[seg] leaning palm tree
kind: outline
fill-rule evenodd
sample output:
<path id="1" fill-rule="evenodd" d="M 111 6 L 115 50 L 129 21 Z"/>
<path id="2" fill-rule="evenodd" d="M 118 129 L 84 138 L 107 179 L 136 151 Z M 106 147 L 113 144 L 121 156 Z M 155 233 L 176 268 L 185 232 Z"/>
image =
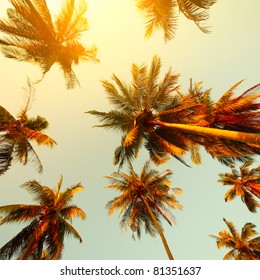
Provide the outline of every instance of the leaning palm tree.
<path id="1" fill-rule="evenodd" d="M 229 232 L 225 230 L 220 232 L 219 232 L 218 236 L 211 235 L 209 236 L 216 239 L 218 249 L 224 247 L 231 249 L 223 258 L 225 260 L 233 259 L 238 260 L 260 260 L 260 236 L 255 237 L 257 233 L 254 228 L 257 227 L 251 223 L 246 223 L 242 229 L 240 235 L 237 231 L 232 222 L 223 219 L 227 226 L 228 226 Z"/>
<path id="2" fill-rule="evenodd" d="M 29 83 L 29 92 L 28 99 L 24 107 L 21 109 L 16 118 L 2 106 L 0 106 L 0 175 L 4 173 L 8 170 L 11 165 L 12 161 L 19 161 L 25 165 L 29 162 L 33 163 L 37 167 L 38 172 L 42 172 L 43 168 L 40 160 L 33 147 L 30 142 L 32 141 L 36 143 L 40 146 L 43 145 L 53 147 L 56 143 L 53 139 L 44 133 L 42 132 L 48 128 L 48 123 L 46 119 L 40 116 L 32 117 L 28 117 L 27 112 L 28 112 L 33 94 L 34 89 Z"/>
<path id="3" fill-rule="evenodd" d="M 24 188 L 32 194 L 34 199 L 40 203 L 31 205 L 19 204 L 0 206 L 0 213 L 4 215 L 0 222 L 1 225 L 9 223 L 20 222 L 31 222 L 0 249 L 0 259 L 10 259 L 15 257 L 21 260 L 26 259 L 60 259 L 63 251 L 65 235 L 71 235 L 82 242 L 80 235 L 70 223 L 75 216 L 84 219 L 86 215 L 83 210 L 74 205 L 69 204 L 75 193 L 83 190 L 83 186 L 79 183 L 68 188 L 63 192 L 60 191 L 62 182 L 62 175 L 57 185 L 56 191 L 47 186 L 43 186 L 38 182 L 34 180 L 25 183 L 20 187 Z"/>
<path id="4" fill-rule="evenodd" d="M 220 179 L 217 181 L 226 186 L 232 186 L 231 189 L 226 192 L 225 197 L 225 201 L 229 201 L 233 200 L 238 195 L 246 205 L 249 211 L 256 212 L 257 206 L 259 209 L 260 205 L 254 198 L 254 196 L 260 199 L 260 166 L 255 168 L 249 169 L 253 162 L 251 161 L 247 161 L 239 168 L 239 172 L 234 166 L 231 166 L 231 173 L 220 173 L 219 175 Z"/>
<path id="5" fill-rule="evenodd" d="M 200 163 L 199 147 L 203 146 L 210 155 L 219 159 L 222 163 L 229 164 L 236 159 L 244 160 L 251 155 L 260 154 L 260 129 L 259 110 L 260 104 L 256 102 L 260 94 L 251 92 L 259 89 L 257 85 L 239 97 L 233 97 L 233 90 L 237 84 L 229 90 L 216 102 L 211 102 L 209 90 L 200 91 L 200 84 L 191 87 L 188 94 L 184 95 L 180 92 L 177 83 L 178 75 L 173 73 L 169 70 L 162 81 L 158 82 L 161 65 L 160 58 L 155 55 L 149 71 L 145 65 L 139 66 L 132 64 L 132 84 L 128 85 L 121 81 L 115 74 L 112 78 L 114 83 L 104 80 L 102 84 L 110 102 L 114 108 L 108 112 L 101 112 L 94 110 L 87 112 L 98 117 L 102 124 L 97 126 L 120 131 L 123 135 L 120 145 L 115 149 L 115 164 L 123 165 L 126 160 L 131 160 L 137 157 L 143 143 L 150 154 L 150 158 L 157 164 L 164 163 L 171 155 L 182 161 L 182 157 L 188 150 L 191 154 L 192 160 L 196 163 Z M 242 113 L 247 118 L 244 122 L 240 123 Z M 228 114 L 232 115 L 230 126 L 228 118 L 224 119 Z"/>
<path id="6" fill-rule="evenodd" d="M 160 173 L 156 170 L 152 169 L 147 161 L 139 175 L 135 172 L 129 163 L 129 174 L 119 172 L 114 172 L 111 176 L 107 176 L 111 183 L 107 188 L 114 189 L 121 192 L 121 195 L 108 202 L 106 206 L 109 210 L 109 214 L 112 215 L 114 211 L 120 209 L 123 214 L 120 224 L 122 228 L 130 227 L 132 231 L 137 233 L 137 237 L 140 238 L 142 226 L 145 228 L 145 232 L 154 237 L 159 233 L 166 251 L 169 259 L 173 260 L 173 256 L 165 238 L 160 220 L 161 217 L 167 221 L 171 226 L 171 222 L 174 218 L 166 206 L 167 206 L 173 209 L 181 209 L 182 207 L 179 203 L 174 195 L 169 193 L 170 189 L 171 191 L 169 177 L 173 173 L 168 169 Z M 172 191 L 180 195 L 182 189 L 176 188 Z"/>
<path id="7" fill-rule="evenodd" d="M 41 67 L 43 76 L 48 72 L 54 63 L 58 63 L 63 71 L 67 84 L 67 88 L 72 88 L 79 83 L 72 69 L 72 64 L 78 64 L 80 60 L 91 61 L 99 61 L 96 57 L 97 51 L 96 47 L 86 48 L 79 40 L 80 34 L 84 31 L 88 29 L 87 19 L 84 17 L 87 7 L 85 0 L 78 0 L 79 4 L 77 7 L 74 0 L 63 0 L 60 12 L 54 21 L 53 21 L 45 0 L 9 0 L 14 8 L 7 9 L 8 20 L 0 20 L 0 31 L 9 36 L 0 38 L 0 46 L 3 52 L 6 57 L 15 59 L 20 61 L 35 62 Z"/>
<path id="8" fill-rule="evenodd" d="M 147 19 L 146 24 L 146 29 L 145 36 L 150 37 L 154 29 L 161 29 L 164 31 L 164 35 L 165 41 L 172 39 L 174 35 L 177 25 L 177 20 L 180 12 L 187 18 L 195 23 L 199 28 L 199 29 L 205 33 L 209 33 L 209 28 L 205 23 L 209 17 L 208 9 L 217 1 L 215 0 L 136 0 L 136 5 L 139 10 L 144 13 Z"/>

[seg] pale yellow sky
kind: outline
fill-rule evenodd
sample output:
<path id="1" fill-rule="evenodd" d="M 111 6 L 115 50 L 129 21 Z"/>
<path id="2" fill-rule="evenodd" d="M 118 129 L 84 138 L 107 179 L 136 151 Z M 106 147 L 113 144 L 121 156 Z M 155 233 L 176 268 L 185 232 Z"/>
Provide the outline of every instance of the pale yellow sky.
<path id="1" fill-rule="evenodd" d="M 35 179 L 44 184 L 55 187 L 60 175 L 64 175 L 64 188 L 80 181 L 86 187 L 85 191 L 75 196 L 74 202 L 87 213 L 88 219 L 84 222 L 75 220 L 73 224 L 84 239 L 83 245 L 72 239 L 66 239 L 63 259 L 166 259 L 166 255 L 162 246 L 159 237 L 154 240 L 144 232 L 140 241 L 132 241 L 130 231 L 122 233 L 119 227 L 119 221 L 116 213 L 113 218 L 108 217 L 105 204 L 114 197 L 115 193 L 103 188 L 108 182 L 102 177 L 112 173 L 117 168 L 112 165 L 113 150 L 120 142 L 120 136 L 116 133 L 93 127 L 99 121 L 83 112 L 93 109 L 107 111 L 111 109 L 100 82 L 101 79 L 110 79 L 113 72 L 120 78 L 128 82 L 131 77 L 131 63 L 150 63 L 155 53 L 162 58 L 162 77 L 170 67 L 182 76 L 179 80 L 184 92 L 188 88 L 190 77 L 195 81 L 203 81 L 206 88 L 212 88 L 213 97 L 218 98 L 230 87 L 241 79 L 246 79 L 237 91 L 238 93 L 260 82 L 260 39 L 259 0 L 238 1 L 234 0 L 219 0 L 211 9 L 209 23 L 212 27 L 212 34 L 203 34 L 196 26 L 181 15 L 175 39 L 165 44 L 162 32 L 158 31 L 148 40 L 144 39 L 144 19 L 135 7 L 134 0 L 89 0 L 87 15 L 90 27 L 81 39 L 88 47 L 95 43 L 99 50 L 100 63 L 83 63 L 73 68 L 81 84 L 81 88 L 66 90 L 64 77 L 58 66 L 54 66 L 46 75 L 43 81 L 36 86 L 36 97 L 29 115 L 43 115 L 49 122 L 51 127 L 45 132 L 57 141 L 58 145 L 52 149 L 34 146 L 44 166 L 43 174 L 37 174 L 32 166 L 14 165 L 5 175 L 0 177 L 1 196 L 0 205 L 25 202 L 31 203 L 30 196 L 18 186 L 28 180 Z M 216 234 L 225 227 L 222 218 L 234 221 L 238 229 L 251 220 L 260 232 L 260 224 L 256 215 L 251 215 L 238 199 L 226 205 L 223 198 L 226 189 L 216 182 L 219 173 L 226 169 L 203 152 L 203 164 L 189 169 L 172 159 L 167 165 L 158 167 L 162 170 L 169 168 L 173 170 L 172 185 L 182 187 L 185 193 L 179 198 L 184 207 L 183 211 L 174 213 L 177 218 L 177 225 L 170 227 L 164 223 L 165 235 L 176 259 L 221 259 L 226 251 L 218 251 L 214 240 L 209 239 L 208 234 Z M 0 104 L 14 114 L 22 107 L 24 100 L 22 87 L 26 86 L 26 78 L 37 79 L 40 75 L 39 67 L 26 63 L 13 61 L 0 54 L 1 75 Z M 0 246 L 13 237 L 17 228 L 13 226 L 0 227 Z M 143 151 L 134 165 L 138 171 L 148 158 L 148 154 Z M 10 6 L 8 0 L 2 0 L 0 6 L 0 18 L 6 17 L 5 9 Z M 60 1 L 56 0 L 47 0 L 54 12 Z"/>

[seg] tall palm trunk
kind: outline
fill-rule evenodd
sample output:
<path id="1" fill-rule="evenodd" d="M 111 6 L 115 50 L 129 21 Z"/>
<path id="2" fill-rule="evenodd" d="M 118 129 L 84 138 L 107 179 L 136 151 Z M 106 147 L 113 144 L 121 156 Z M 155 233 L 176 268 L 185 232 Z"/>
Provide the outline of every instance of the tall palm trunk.
<path id="1" fill-rule="evenodd" d="M 149 214 L 150 215 L 152 220 L 155 225 L 160 236 L 163 243 L 165 249 L 167 253 L 169 260 L 174 260 L 174 258 L 171 252 L 164 235 L 162 230 L 157 220 L 151 210 L 148 203 L 147 202 L 145 198 L 141 195 L 141 198 L 147 209 Z"/>
<path id="2" fill-rule="evenodd" d="M 242 142 L 249 144 L 260 146 L 260 134 L 250 133 L 220 129 L 215 128 L 203 127 L 194 125 L 190 125 L 174 123 L 168 123 L 155 120 L 149 120 L 149 124 L 158 125 L 163 127 L 167 127 L 195 134 L 197 134 L 205 136 L 216 137 Z"/>

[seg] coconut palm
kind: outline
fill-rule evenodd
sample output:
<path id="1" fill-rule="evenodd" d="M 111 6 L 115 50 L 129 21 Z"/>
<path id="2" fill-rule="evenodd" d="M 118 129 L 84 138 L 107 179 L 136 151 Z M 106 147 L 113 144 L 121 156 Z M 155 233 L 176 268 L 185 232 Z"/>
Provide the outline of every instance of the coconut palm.
<path id="1" fill-rule="evenodd" d="M 209 28 L 205 23 L 209 17 L 208 11 L 211 6 L 217 1 L 215 0 L 136 0 L 136 5 L 139 10 L 144 13 L 147 19 L 146 24 L 146 29 L 145 36 L 150 37 L 154 29 L 161 29 L 164 31 L 164 35 L 165 41 L 172 39 L 174 35 L 177 25 L 177 20 L 180 12 L 187 18 L 195 23 L 199 28 L 199 29 L 205 33 L 209 33 Z"/>
<path id="2" fill-rule="evenodd" d="M 232 222 L 223 219 L 227 226 L 228 226 L 229 232 L 225 230 L 220 232 L 219 232 L 218 236 L 211 235 L 209 236 L 216 239 L 218 249 L 224 247 L 231 249 L 223 258 L 225 260 L 233 259 L 238 260 L 255 260 L 260 259 L 260 236 L 254 237 L 258 234 L 255 230 L 255 225 L 251 223 L 246 223 L 243 227 L 240 235 L 234 226 Z"/>
<path id="3" fill-rule="evenodd" d="M 168 169 L 160 173 L 156 170 L 150 168 L 149 162 L 146 162 L 139 176 L 134 170 L 130 163 L 129 166 L 129 174 L 121 172 L 114 172 L 111 176 L 107 176 L 111 183 L 107 188 L 114 189 L 121 192 L 121 195 L 108 202 L 106 206 L 109 211 L 109 215 L 113 215 L 114 211 L 120 209 L 123 214 L 120 224 L 122 228 L 126 228 L 130 227 L 133 232 L 136 233 L 138 238 L 140 238 L 142 226 L 145 228 L 145 232 L 154 237 L 159 233 L 166 251 L 169 259 L 173 259 L 173 256 L 166 241 L 160 219 L 161 218 L 165 219 L 170 225 L 174 218 L 167 207 L 174 209 L 181 209 L 182 207 L 179 203 L 174 195 L 169 193 L 170 189 L 171 191 L 169 178 L 172 172 Z M 176 188 L 172 190 L 178 194 L 182 193 L 180 188 Z"/>
<path id="4" fill-rule="evenodd" d="M 150 158 L 157 164 L 164 163 L 171 155 L 182 161 L 182 157 L 187 151 L 191 152 L 192 160 L 196 163 L 200 163 L 199 147 L 203 146 L 210 155 L 219 159 L 222 163 L 229 164 L 235 159 L 244 160 L 249 156 L 260 153 L 260 144 L 259 105 L 256 101 L 260 94 L 256 93 L 248 97 L 242 94 L 238 105 L 231 108 L 236 99 L 232 97 L 234 86 L 216 102 L 212 103 L 210 99 L 210 91 L 206 90 L 199 94 L 200 87 L 198 83 L 190 89 L 189 93 L 185 95 L 179 92 L 177 83 L 178 75 L 168 71 L 162 81 L 158 82 L 161 65 L 160 58 L 155 55 L 149 71 L 145 65 L 139 66 L 132 64 L 132 84 L 128 85 L 121 81 L 115 74 L 112 78 L 114 83 L 104 80 L 102 83 L 108 98 L 114 109 L 108 112 L 100 112 L 94 110 L 87 112 L 98 117 L 102 124 L 97 126 L 117 130 L 123 133 L 121 144 L 115 151 L 115 164 L 123 165 L 126 160 L 131 160 L 137 157 L 143 143 L 150 154 Z M 227 122 L 221 123 L 220 118 L 226 113 L 219 110 L 219 105 L 224 103 L 224 99 L 228 101 L 225 108 L 227 114 L 229 106 L 234 116 L 240 118 L 241 113 L 248 115 L 252 114 L 244 125 L 234 121 L 232 125 L 232 130 L 228 130 Z M 250 124 L 250 132 L 247 131 Z"/>
<path id="5" fill-rule="evenodd" d="M 241 199 L 246 205 L 249 211 L 256 212 L 257 207 L 260 207 L 260 204 L 254 199 L 254 195 L 255 196 L 260 199 L 260 166 L 255 168 L 249 169 L 253 162 L 251 161 L 246 161 L 241 167 L 240 165 L 239 171 L 233 166 L 231 166 L 231 173 L 220 173 L 218 182 L 220 182 L 225 186 L 232 186 L 231 189 L 226 192 L 225 197 L 225 201 L 231 201 L 237 196 L 241 197 Z"/>
<path id="6" fill-rule="evenodd" d="M 79 83 L 72 69 L 72 64 L 78 64 L 80 60 L 91 61 L 98 61 L 96 57 L 97 51 L 96 47 L 86 48 L 79 40 L 80 34 L 84 31 L 88 29 L 87 19 L 84 17 L 87 7 L 85 0 L 79 0 L 77 7 L 74 0 L 63 0 L 60 12 L 54 21 L 53 21 L 45 0 L 9 0 L 14 8 L 7 9 L 8 20 L 0 20 L 0 31 L 9 36 L 0 38 L 0 45 L 3 52 L 6 57 L 15 59 L 20 61 L 35 62 L 41 67 L 43 76 L 48 72 L 54 63 L 58 63 L 63 71 L 67 84 L 67 88 L 72 88 Z"/>
<path id="7" fill-rule="evenodd" d="M 83 186 L 79 183 L 68 188 L 63 192 L 60 191 L 62 182 L 62 175 L 57 185 L 56 191 L 47 186 L 43 186 L 38 182 L 34 180 L 24 183 L 21 187 L 25 189 L 33 195 L 33 199 L 40 203 L 30 205 L 20 204 L 8 205 L 0 207 L 0 213 L 4 215 L 1 220 L 0 225 L 9 223 L 22 222 L 31 222 L 26 227 L 0 249 L 0 259 L 10 259 L 16 257 L 19 259 L 60 259 L 63 251 L 65 235 L 71 235 L 82 242 L 80 235 L 70 223 L 75 216 L 84 219 L 86 215 L 83 210 L 74 205 L 70 204 L 72 198 L 75 193 L 83 190 Z"/>
<path id="8" fill-rule="evenodd" d="M 33 94 L 33 88 L 29 83 L 29 90 L 30 90 L 27 102 L 17 115 L 17 119 L 8 111 L 4 107 L 0 106 L 0 175 L 4 173 L 8 170 L 11 165 L 12 161 L 18 161 L 25 165 L 29 162 L 33 163 L 37 167 L 38 172 L 42 172 L 43 167 L 39 158 L 30 142 L 32 141 L 36 143 L 40 146 L 43 145 L 53 147 L 56 143 L 53 139 L 44 133 L 42 132 L 48 128 L 48 124 L 47 120 L 43 117 L 39 116 L 33 117 L 28 117 L 27 112 L 29 108 Z"/>

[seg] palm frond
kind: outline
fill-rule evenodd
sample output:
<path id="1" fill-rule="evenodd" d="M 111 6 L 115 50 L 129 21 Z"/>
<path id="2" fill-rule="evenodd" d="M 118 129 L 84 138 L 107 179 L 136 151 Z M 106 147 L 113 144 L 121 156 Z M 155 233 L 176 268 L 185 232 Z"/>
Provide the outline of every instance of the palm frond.
<path id="1" fill-rule="evenodd" d="M 5 260 L 10 259 L 16 256 L 16 257 L 21 255 L 23 251 L 26 247 L 39 221 L 35 220 L 32 222 L 27 226 L 23 229 L 14 237 L 2 247 L 0 249 L 0 258 L 1 260 Z"/>
<path id="2" fill-rule="evenodd" d="M 38 201 L 40 204 L 45 205 L 51 204 L 54 203 L 55 195 L 53 190 L 46 186 L 42 186 L 40 183 L 35 180 L 30 180 L 21 185 L 20 187 L 26 189 L 29 193 L 33 195 L 33 200 Z"/>
<path id="3" fill-rule="evenodd" d="M 241 233 L 241 239 L 245 240 L 246 241 L 247 241 L 257 234 L 256 230 L 254 228 L 257 226 L 251 223 L 246 223 L 243 227 Z"/>
<path id="4" fill-rule="evenodd" d="M 139 10 L 144 13 L 147 19 L 145 29 L 146 27 L 145 35 L 148 39 L 155 29 L 161 28 L 164 32 L 164 36 L 165 42 L 173 38 L 175 34 L 175 32 L 177 25 L 177 18 L 176 1 L 166 0 L 161 1 L 141 0 L 137 0 L 136 5 Z"/>
<path id="5" fill-rule="evenodd" d="M 214 106 L 213 104 L 213 108 L 216 112 L 217 111 L 223 107 L 225 105 L 226 105 L 229 100 L 230 100 L 234 93 L 234 90 L 245 80 L 241 80 L 235 84 L 225 92 L 217 102 L 215 102 Z"/>
<path id="6" fill-rule="evenodd" d="M 61 11 L 58 16 L 56 21 L 55 24 L 57 31 L 60 35 L 58 35 L 62 37 L 59 39 L 63 42 L 70 41 L 77 39 L 80 35 L 81 32 L 87 30 L 88 28 L 88 24 L 87 20 L 84 16 L 84 15 L 87 10 L 87 5 L 85 0 L 82 0 L 78 1 L 78 5 L 76 7 L 74 1 L 75 0 L 65 0 L 67 1 L 63 1 Z"/>
<path id="7" fill-rule="evenodd" d="M 13 156 L 12 158 L 13 150 L 13 143 L 7 140 L 6 140 L 4 136 L 0 136 L 0 175 L 4 174 L 10 167 L 12 162 Z"/>
<path id="8" fill-rule="evenodd" d="M 186 0 L 177 0 L 180 11 L 189 19 L 193 21 L 198 26 L 201 31 L 205 33 L 209 33 L 209 29 L 207 25 L 206 24 L 207 19 L 208 21 L 209 16 L 208 9 L 217 1 L 208 0 L 210 1 L 203 1 L 201 4 L 200 1 Z"/>
<path id="9" fill-rule="evenodd" d="M 257 208 L 260 208 L 260 204 L 256 201 L 251 193 L 247 192 L 246 193 L 245 191 L 244 196 L 241 197 L 242 200 L 246 205 L 249 211 L 254 213 L 257 212 Z"/>
<path id="10" fill-rule="evenodd" d="M 70 205 L 70 206 L 65 207 L 64 206 L 60 212 L 60 215 L 67 220 L 72 221 L 72 220 L 74 217 L 78 217 L 82 219 L 85 219 L 87 216 L 84 211 L 80 208 L 74 205 Z"/>
<path id="11" fill-rule="evenodd" d="M 42 206 L 38 205 L 30 205 L 16 204 L 12 205 L 0 206 L 0 213 L 5 213 L 6 215 L 1 219 L 0 224 L 3 224 L 17 222 L 22 222 L 29 221 L 40 215 L 42 211 Z"/>
<path id="12" fill-rule="evenodd" d="M 228 221 L 224 218 L 223 219 L 223 220 L 226 224 L 227 225 L 229 230 L 234 238 L 238 238 L 239 236 L 239 235 L 232 222 Z"/>
<path id="13" fill-rule="evenodd" d="M 58 202 L 60 206 L 67 205 L 68 201 L 69 203 L 70 201 L 74 195 L 74 194 L 83 190 L 84 190 L 84 188 L 81 183 L 77 183 L 79 184 L 74 185 L 69 188 L 67 188 L 64 192 L 60 193 L 58 198 Z"/>
<path id="14" fill-rule="evenodd" d="M 26 138 L 35 141 L 39 146 L 41 145 L 45 145 L 51 147 L 52 147 L 56 144 L 55 140 L 43 133 L 39 131 L 31 129 L 28 127 L 24 127 L 24 128 L 23 132 Z"/>

